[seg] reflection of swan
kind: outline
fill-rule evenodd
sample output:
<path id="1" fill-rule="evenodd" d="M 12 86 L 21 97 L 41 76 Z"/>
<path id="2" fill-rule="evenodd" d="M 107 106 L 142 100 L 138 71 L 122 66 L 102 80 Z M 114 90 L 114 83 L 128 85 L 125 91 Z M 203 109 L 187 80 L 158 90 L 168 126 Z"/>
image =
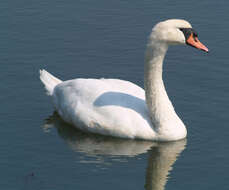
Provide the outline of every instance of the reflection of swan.
<path id="1" fill-rule="evenodd" d="M 145 59 L 145 73 L 144 77 L 145 91 L 138 86 L 130 82 L 116 79 L 77 79 L 63 82 L 44 70 L 40 70 L 40 79 L 44 84 L 48 94 L 52 96 L 55 107 L 59 114 L 66 122 L 70 123 L 83 130 L 101 134 L 127 138 L 133 138 L 153 140 L 161 140 L 165 141 L 176 140 L 186 137 L 186 129 L 183 123 L 177 115 L 167 95 L 162 78 L 162 64 L 169 45 L 178 44 L 187 44 L 205 51 L 209 50 L 197 39 L 197 33 L 191 27 L 188 21 L 172 19 L 157 24 L 153 29 L 148 41 Z"/>
<path id="2" fill-rule="evenodd" d="M 77 152 L 81 152 L 89 156 L 95 156 L 97 160 L 91 163 L 97 163 L 104 160 L 103 159 L 104 156 L 136 156 L 140 154 L 148 152 L 149 156 L 148 161 L 146 172 L 146 182 L 145 186 L 146 190 L 163 190 L 166 183 L 168 174 L 171 169 L 172 171 L 172 164 L 176 161 L 177 157 L 185 147 L 186 143 L 186 139 L 179 141 L 174 142 L 164 143 L 145 141 L 124 140 L 116 138 L 108 137 L 86 133 L 82 133 L 82 132 L 65 123 L 59 118 L 57 114 L 55 114 L 49 118 L 46 123 L 43 127 L 45 130 L 51 127 L 57 128 L 59 134 L 67 143 L 73 151 Z M 98 155 L 100 158 L 98 161 Z"/>
<path id="3" fill-rule="evenodd" d="M 71 148 L 73 150 L 77 152 L 83 152 L 87 154 L 92 156 L 98 155 L 125 156 L 135 156 L 146 152 L 150 149 L 153 144 L 153 142 L 147 141 L 140 141 L 126 140 L 104 136 L 86 133 L 84 133 L 63 122 L 56 113 L 49 118 L 43 128 L 46 129 L 50 129 L 48 128 L 53 127 L 57 128 L 58 133 L 68 144 Z"/>
<path id="4" fill-rule="evenodd" d="M 148 190 L 163 190 L 165 185 L 167 181 L 167 177 L 169 173 L 170 170 L 172 170 L 172 166 L 181 152 L 184 150 L 186 143 L 186 139 L 182 139 L 184 140 L 174 142 L 166 143 L 159 143 L 158 146 L 152 147 L 152 148 L 149 152 L 149 156 L 147 168 L 146 173 L 146 180 L 145 189 Z"/>

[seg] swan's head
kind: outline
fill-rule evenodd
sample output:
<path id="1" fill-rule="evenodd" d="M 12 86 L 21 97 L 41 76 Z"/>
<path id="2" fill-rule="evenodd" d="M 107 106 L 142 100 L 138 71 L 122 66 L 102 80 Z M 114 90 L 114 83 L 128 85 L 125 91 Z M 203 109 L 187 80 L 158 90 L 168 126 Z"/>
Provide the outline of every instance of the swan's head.
<path id="1" fill-rule="evenodd" d="M 169 44 L 167 45 L 185 44 L 189 45 L 198 49 L 208 52 L 208 48 L 201 43 L 198 38 L 198 36 L 196 32 L 192 27 L 190 23 L 184 20 L 176 19 L 171 19 L 159 23 L 155 25 L 150 36 L 150 39 L 154 42 L 161 42 Z"/>

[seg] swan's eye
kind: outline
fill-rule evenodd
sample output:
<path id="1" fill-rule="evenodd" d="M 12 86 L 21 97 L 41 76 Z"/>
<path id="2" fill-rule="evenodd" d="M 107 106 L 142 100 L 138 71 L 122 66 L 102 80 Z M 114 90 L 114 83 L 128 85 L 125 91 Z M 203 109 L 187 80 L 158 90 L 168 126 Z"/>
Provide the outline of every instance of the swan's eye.
<path id="1" fill-rule="evenodd" d="M 195 33 L 194 29 L 192 33 L 193 35 L 194 41 L 197 42 L 198 40 L 197 41 L 198 37 L 197 39 L 198 35 L 196 31 Z"/>
<path id="2" fill-rule="evenodd" d="M 191 30 L 193 34 L 193 36 L 197 37 L 198 36 L 197 32 L 193 29 L 191 29 Z"/>
<path id="3" fill-rule="evenodd" d="M 197 33 L 194 31 L 193 30 L 193 35 L 194 37 L 198 37 Z"/>
<path id="4" fill-rule="evenodd" d="M 190 28 L 179 28 L 183 33 L 185 37 L 186 41 L 192 33 L 192 29 Z"/>
<path id="5" fill-rule="evenodd" d="M 185 37 L 186 41 L 192 34 L 193 36 L 193 38 L 196 42 L 197 40 L 198 34 L 197 33 L 194 29 L 190 28 L 179 28 L 183 33 Z"/>

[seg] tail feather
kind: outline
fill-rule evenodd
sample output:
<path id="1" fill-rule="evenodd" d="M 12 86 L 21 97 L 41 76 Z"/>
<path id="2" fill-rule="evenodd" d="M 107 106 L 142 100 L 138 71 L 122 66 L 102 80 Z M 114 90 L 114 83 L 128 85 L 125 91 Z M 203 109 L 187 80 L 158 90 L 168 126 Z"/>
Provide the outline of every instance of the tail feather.
<path id="1" fill-rule="evenodd" d="M 40 79 L 42 83 L 43 83 L 46 90 L 47 91 L 47 95 L 51 96 L 53 94 L 53 90 L 56 85 L 62 82 L 61 80 L 55 77 L 46 71 L 47 70 L 42 69 L 44 70 L 40 70 Z"/>

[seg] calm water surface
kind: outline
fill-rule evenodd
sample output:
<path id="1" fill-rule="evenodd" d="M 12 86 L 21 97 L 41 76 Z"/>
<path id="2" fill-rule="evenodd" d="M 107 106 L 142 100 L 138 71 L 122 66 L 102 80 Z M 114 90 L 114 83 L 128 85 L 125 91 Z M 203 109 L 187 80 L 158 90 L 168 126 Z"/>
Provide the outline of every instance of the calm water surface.
<path id="1" fill-rule="evenodd" d="M 171 190 L 184 189 L 188 190 L 199 189 L 229 189 L 228 173 L 229 147 L 228 138 L 229 134 L 228 125 L 229 121 L 228 112 L 229 79 L 228 48 L 229 16 L 228 11 L 229 1 L 196 1 L 175 1 L 162 0 L 158 2 L 146 0 L 107 1 L 103 0 L 95 1 L 67 1 L 55 0 L 50 2 L 34 0 L 23 0 L 19 1 L 0 1 L 0 8 L 0 73 L 1 88 L 0 99 L 1 104 L 0 111 L 0 180 L 1 188 L 7 190 L 22 189 L 40 189 L 45 190 L 56 189 L 124 189 Z M 186 140 L 170 143 L 159 143 L 124 140 L 83 133 L 63 123 L 53 110 L 50 100 L 44 93 L 43 87 L 38 78 L 38 69 L 44 68 L 64 80 L 79 77 L 101 77 L 120 78 L 134 82 L 143 88 L 143 60 L 146 41 L 152 27 L 157 22 L 168 18 L 183 18 L 189 20 L 198 32 L 200 40 L 209 47 L 211 53 L 207 54 L 190 47 L 171 47 L 166 57 L 164 68 L 164 80 L 169 95 L 179 115 L 187 126 L 188 136 Z"/>

